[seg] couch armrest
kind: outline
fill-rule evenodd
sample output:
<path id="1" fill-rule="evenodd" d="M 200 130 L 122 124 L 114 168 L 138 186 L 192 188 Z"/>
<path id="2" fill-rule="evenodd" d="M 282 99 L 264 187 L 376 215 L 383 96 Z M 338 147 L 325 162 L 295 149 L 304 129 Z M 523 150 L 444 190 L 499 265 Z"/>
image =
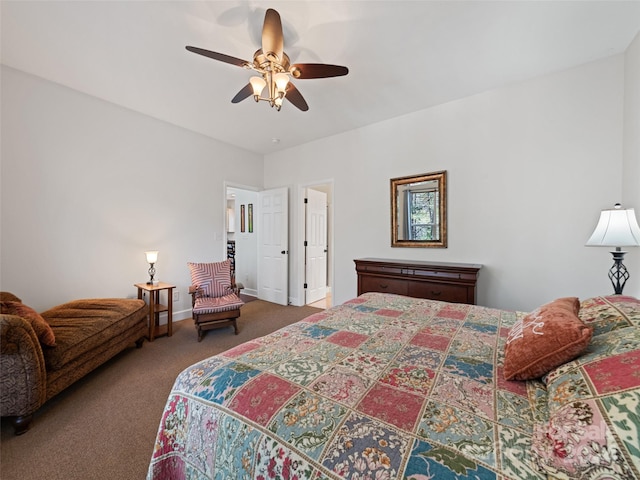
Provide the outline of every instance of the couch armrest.
<path id="1" fill-rule="evenodd" d="M 35 332 L 29 323 L 19 316 L 2 314 L 0 318 L 0 416 L 25 416 L 30 415 L 38 409 L 46 400 L 46 381 L 47 377 L 43 352 Z"/>

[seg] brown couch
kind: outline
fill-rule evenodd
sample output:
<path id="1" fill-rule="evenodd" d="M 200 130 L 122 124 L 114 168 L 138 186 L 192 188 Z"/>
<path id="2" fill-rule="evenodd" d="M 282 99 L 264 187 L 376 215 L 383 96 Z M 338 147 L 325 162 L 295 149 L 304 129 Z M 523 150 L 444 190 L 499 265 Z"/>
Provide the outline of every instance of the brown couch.
<path id="1" fill-rule="evenodd" d="M 141 347 L 147 330 L 146 320 L 148 309 L 144 301 L 135 299 L 90 299 L 78 300 L 63 304 L 39 314 L 23 304 L 18 297 L 6 292 L 0 292 L 0 416 L 12 417 L 16 435 L 23 433 L 29 428 L 33 414 L 49 399 L 132 344 Z"/>

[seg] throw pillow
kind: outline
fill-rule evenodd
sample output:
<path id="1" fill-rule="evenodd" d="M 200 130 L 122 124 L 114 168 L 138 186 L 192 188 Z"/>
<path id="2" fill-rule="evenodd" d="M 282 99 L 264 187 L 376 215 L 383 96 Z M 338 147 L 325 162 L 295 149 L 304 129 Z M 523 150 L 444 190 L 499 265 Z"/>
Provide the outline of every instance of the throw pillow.
<path id="1" fill-rule="evenodd" d="M 220 297 L 232 293 L 231 284 L 231 263 L 229 259 L 224 261 L 212 263 L 188 263 L 191 275 L 191 279 L 192 285 L 197 286 L 204 297 Z"/>
<path id="2" fill-rule="evenodd" d="M 526 380 L 538 378 L 547 373 L 554 368 L 575 358 L 588 346 L 592 336 L 592 329 L 584 324 L 578 317 L 580 305 L 578 298 L 574 297 L 567 297 L 558 299 L 542 306 L 520 319 L 510 330 L 505 346 L 504 367 L 504 375 L 507 380 Z"/>
<path id="3" fill-rule="evenodd" d="M 54 332 L 49 324 L 45 321 L 43 317 L 30 307 L 19 302 L 11 301 L 0 302 L 0 309 L 2 313 L 6 314 L 19 316 L 28 321 L 34 330 L 41 344 L 52 347 L 56 345 Z"/>

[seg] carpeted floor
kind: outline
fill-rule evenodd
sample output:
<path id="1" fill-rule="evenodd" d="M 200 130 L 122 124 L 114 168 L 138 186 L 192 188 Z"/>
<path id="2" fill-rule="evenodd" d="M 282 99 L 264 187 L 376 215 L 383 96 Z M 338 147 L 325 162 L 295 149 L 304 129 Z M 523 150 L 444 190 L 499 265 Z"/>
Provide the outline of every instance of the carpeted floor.
<path id="1" fill-rule="evenodd" d="M 312 307 L 286 307 L 258 300 L 246 304 L 238 321 L 240 333 L 236 336 L 231 328 L 208 331 L 200 344 L 191 319 L 174 323 L 173 336 L 157 338 L 153 343 L 145 342 L 142 349 L 129 348 L 52 399 L 36 413 L 31 430 L 21 436 L 14 436 L 10 423 L 3 418 L 0 441 L 0 476 L 2 480 L 57 479 L 119 480 L 145 478 L 164 404 L 177 374 L 193 363 L 226 350 L 238 344 L 274 331 L 320 310 Z"/>

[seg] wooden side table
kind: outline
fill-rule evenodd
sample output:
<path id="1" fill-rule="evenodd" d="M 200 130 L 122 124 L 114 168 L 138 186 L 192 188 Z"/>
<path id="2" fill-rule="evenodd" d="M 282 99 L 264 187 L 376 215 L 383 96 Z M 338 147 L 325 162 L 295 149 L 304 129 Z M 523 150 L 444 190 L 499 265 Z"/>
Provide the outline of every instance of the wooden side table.
<path id="1" fill-rule="evenodd" d="M 149 292 L 149 331 L 148 338 L 151 343 L 156 336 L 165 335 L 172 336 L 172 318 L 173 298 L 172 291 L 175 287 L 175 285 L 160 282 L 156 285 L 152 285 L 144 283 L 138 283 L 133 285 L 138 288 L 138 299 L 142 299 L 144 291 Z M 159 325 L 159 317 L 161 312 L 167 312 L 167 323 L 166 327 Z M 167 306 L 160 304 L 160 292 L 167 289 Z"/>

